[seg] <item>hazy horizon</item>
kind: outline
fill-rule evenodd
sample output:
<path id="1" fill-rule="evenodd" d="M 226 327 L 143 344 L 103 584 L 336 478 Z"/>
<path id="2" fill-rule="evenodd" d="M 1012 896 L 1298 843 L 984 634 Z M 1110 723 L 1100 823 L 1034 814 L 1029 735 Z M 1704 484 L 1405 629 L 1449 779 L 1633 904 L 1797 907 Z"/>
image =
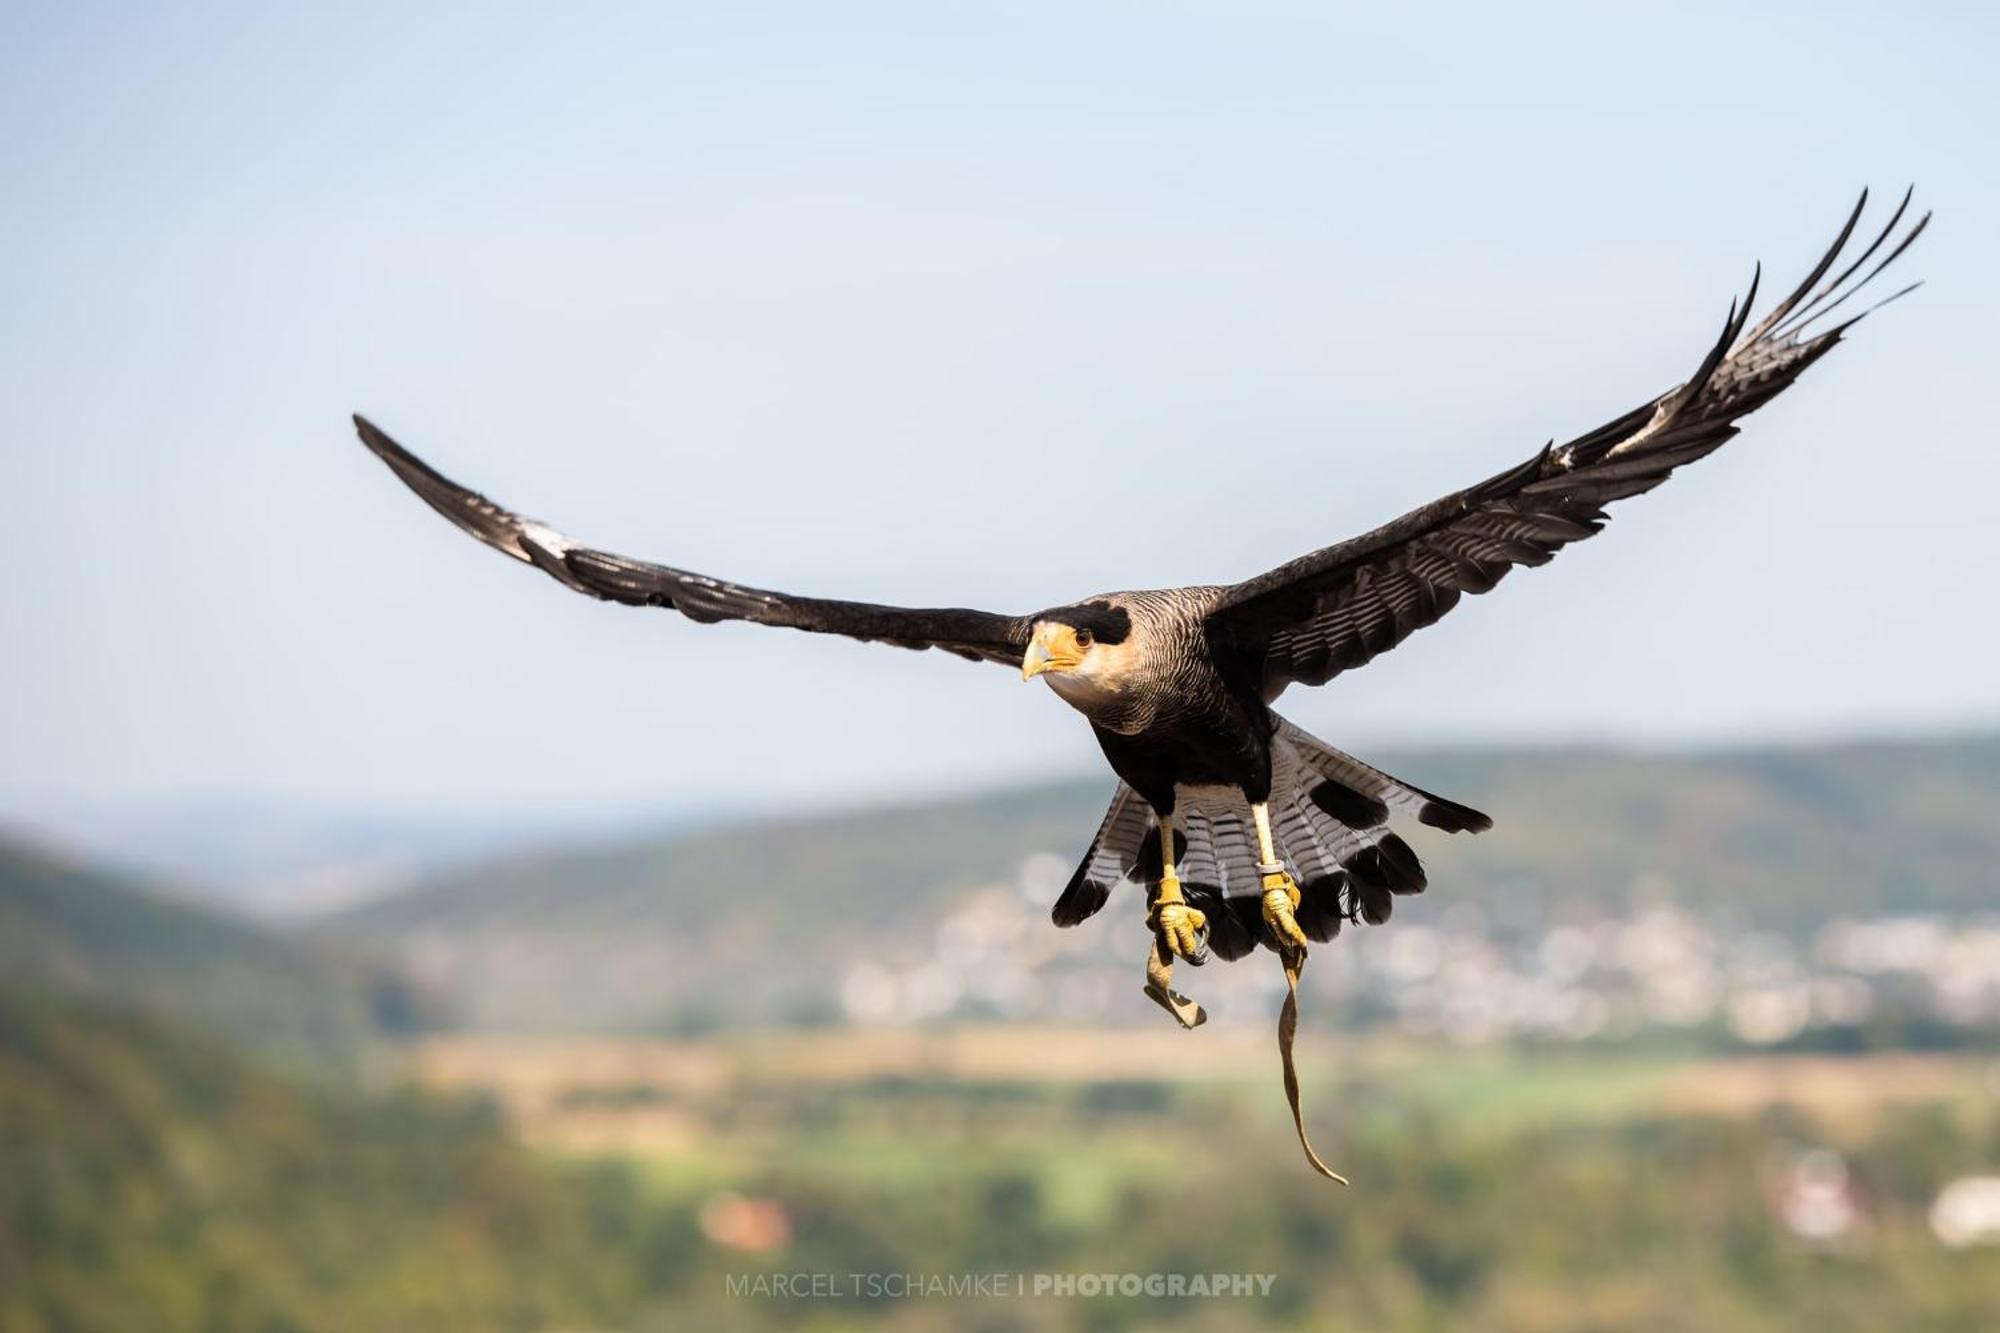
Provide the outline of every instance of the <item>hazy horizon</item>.
<path id="1" fill-rule="evenodd" d="M 459 804 L 375 798 L 364 792 L 351 798 L 274 794 L 252 789 L 196 789 L 154 796 L 56 794 L 33 809 L 0 809 L 0 832 L 34 833 L 40 815 L 58 817 L 48 828 L 96 811 L 146 819 L 189 813 L 263 812 L 329 819 L 407 819 L 414 823 L 475 824 L 541 816 L 553 830 L 624 829 L 655 823 L 666 825 L 869 810 L 906 803 L 999 797 L 1040 787 L 1116 780 L 1094 752 L 1068 767 L 1017 775 L 969 773 L 923 786 L 851 794 L 832 789 L 812 796 L 785 796 L 759 802 L 740 792 L 722 791 L 705 800 L 655 800 L 642 795 L 623 805 L 567 806 L 540 801 L 517 805 L 474 800 Z M 1388 738 L 1363 746 L 1349 746 L 1363 758 L 1449 758 L 1463 755 L 1599 753 L 1641 758 L 1703 757 L 1907 746 L 1978 744 L 2000 739 L 2000 723 L 1963 725 L 1942 722 L 1939 726 L 1730 737 L 1638 738 L 1571 736 L 1528 738 L 1476 735 L 1428 744 L 1411 744 Z"/>
<path id="2" fill-rule="evenodd" d="M 717 792 L 705 804 L 635 804 L 623 807 L 438 807 L 412 803 L 324 804 L 252 794 L 187 794 L 155 802 L 48 802 L 28 816 L 0 809 L 0 845 L 16 842 L 136 876 L 156 890 L 277 920 L 307 918 L 485 867 L 665 845 L 727 829 L 780 829 L 796 821 L 866 820 L 885 811 L 984 805 L 995 810 L 1053 788 L 1079 788 L 1084 809 L 1068 841 L 1081 846 L 1090 830 L 1096 792 L 1111 790 L 1112 775 L 1080 768 L 1027 779 L 967 782 L 887 795 L 820 796 L 749 803 L 733 792 Z M 1638 760 L 1703 761 L 1794 755 L 1810 766 L 1830 752 L 1851 754 L 1859 764 L 1901 749 L 1930 749 L 1938 760 L 1955 748 L 2000 746 L 2000 729 L 1935 734 L 1865 735 L 1795 742 L 1667 745 L 1595 744 L 1459 745 L 1429 751 L 1371 747 L 1362 757 L 1388 765 L 1402 776 L 1460 794 L 1458 772 L 1468 762 L 1590 761 L 1607 756 Z M 1548 816 L 1552 797 L 1532 781 L 1482 798 L 1489 812 L 1506 824 Z M 917 845 L 930 837 L 928 822 L 912 833 Z"/>
<path id="3" fill-rule="evenodd" d="M 814 809 L 1102 772 L 1085 724 L 1051 696 L 986 665 L 591 603 L 454 533 L 357 446 L 346 418 L 359 409 L 453 477 L 606 548 L 796 593 L 1023 611 L 1107 588 L 1234 580 L 1383 521 L 1637 405 L 1691 368 L 1761 258 L 1769 290 L 1804 274 L 1866 183 L 1886 208 L 1910 179 L 1939 220 L 1903 264 L 1926 288 L 1872 320 L 1727 449 L 1615 514 L 1605 535 L 1465 606 L 1370 667 L 1279 707 L 1350 750 L 1550 742 L 1675 748 L 2000 728 L 1988 496 L 2000 482 L 1986 321 L 2000 300 L 1990 149 L 1992 16 L 1689 10 L 1605 60 L 1611 20 L 1582 5 L 1432 15 L 1187 5 L 1023 6 L 940 19 L 926 6 L 569 16 L 359 6 L 321 14 L 59 10 L 0 17 L 0 179 L 7 187 L 0 368 L 16 440 L 0 457 L 10 584 L 0 603 L 1 822 L 86 806 L 232 799 L 413 812 Z"/>

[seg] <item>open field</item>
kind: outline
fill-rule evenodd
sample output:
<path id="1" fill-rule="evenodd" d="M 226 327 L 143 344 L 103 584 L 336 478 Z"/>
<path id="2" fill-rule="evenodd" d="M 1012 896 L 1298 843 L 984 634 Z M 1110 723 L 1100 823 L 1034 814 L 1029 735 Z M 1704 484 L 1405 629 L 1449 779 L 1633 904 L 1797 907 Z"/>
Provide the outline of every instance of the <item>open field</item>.
<path id="1" fill-rule="evenodd" d="M 764 1034 L 700 1041 L 484 1036 L 440 1037 L 414 1044 L 406 1054 L 417 1081 L 436 1089 L 490 1096 L 529 1141 L 554 1150 L 670 1157 L 780 1133 L 782 1126 L 757 1118 L 776 1092 L 799 1103 L 859 1096 L 877 1101 L 919 1086 L 948 1101 L 973 1106 L 1035 1090 L 1055 1098 L 1128 1100 L 1221 1097 L 1284 1115 L 1271 1036 L 1239 1028 L 1194 1033 L 976 1026 L 945 1031 L 869 1030 Z M 1302 1041 L 1299 1056 L 1315 1123 L 1415 1113 L 1455 1128 L 1505 1129 L 1650 1116 L 1748 1117 L 1779 1107 L 1838 1125 L 1907 1103 L 1990 1107 L 2000 1096 L 2000 1059 L 1976 1054 L 1883 1053 L 1854 1057 L 1803 1055 L 1716 1057 L 1625 1049 L 1532 1052 L 1323 1039 Z"/>
<path id="2" fill-rule="evenodd" d="M 405 1052 L 419 1080 L 440 1092 L 489 1095 L 522 1137 L 567 1169 L 623 1171 L 645 1198 L 699 1233 L 675 1287 L 675 1311 L 744 1327 L 1055 1328 L 1139 1328 L 1166 1318 L 1185 1328 L 1793 1329 L 1964 1328 L 1970 1312 L 2000 1299 L 1991 1252 L 1943 1245 L 1928 1219 L 1939 1189 L 1957 1177 L 1991 1171 L 2000 1149 L 2000 1062 L 1987 1054 L 1720 1057 L 1630 1046 L 1538 1050 L 1319 1037 L 1302 1047 L 1309 1119 L 1320 1150 L 1355 1181 L 1345 1192 L 1312 1176 L 1300 1160 L 1281 1094 L 1272 1034 L 1242 1029 L 1121 1031 L 998 1026 L 748 1035 L 692 1042 L 463 1036 L 426 1042 Z M 996 1269 L 1019 1273 L 1257 1271 L 1275 1276 L 1271 1299 L 1240 1304 L 826 1299 L 803 1303 L 728 1295 L 727 1280 L 784 1273 L 944 1273 Z"/>

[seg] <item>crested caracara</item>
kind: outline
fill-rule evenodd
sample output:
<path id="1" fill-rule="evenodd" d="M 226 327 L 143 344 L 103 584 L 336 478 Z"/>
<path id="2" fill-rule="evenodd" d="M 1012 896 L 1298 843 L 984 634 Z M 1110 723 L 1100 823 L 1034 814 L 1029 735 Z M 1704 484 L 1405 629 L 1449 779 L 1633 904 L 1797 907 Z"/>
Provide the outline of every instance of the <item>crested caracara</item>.
<path id="1" fill-rule="evenodd" d="M 1086 718 L 1120 784 L 1099 830 L 1052 911 L 1056 925 L 1071 926 L 1096 913 L 1117 883 L 1134 878 L 1149 887 L 1149 994 L 1191 1027 L 1201 1011 L 1167 986 L 1172 959 L 1241 958 L 1261 944 L 1283 955 L 1292 979 L 1309 941 L 1329 941 L 1347 921 L 1384 922 L 1397 895 L 1422 892 L 1427 879 L 1415 851 L 1390 826 L 1392 814 L 1450 832 L 1485 830 L 1489 817 L 1389 775 L 1316 739 L 1277 715 L 1270 705 L 1293 683 L 1316 686 L 1375 659 L 1473 594 L 1487 592 L 1516 565 L 1539 565 L 1604 526 L 1606 505 L 1649 490 L 1734 437 L 1738 420 L 1782 392 L 1861 316 L 1816 328 L 1899 256 L 1925 228 L 1928 214 L 1903 229 L 1909 194 L 1869 244 L 1837 271 L 1867 203 L 1865 191 L 1831 247 L 1799 286 L 1752 325 L 1756 279 L 1686 382 L 1608 423 L 1360 536 L 1319 549 L 1241 583 L 1108 593 L 1026 615 L 897 607 L 771 592 L 598 550 L 452 483 L 359 416 L 361 440 L 426 502 L 469 534 L 584 594 L 631 605 L 671 608 L 698 622 L 738 620 L 952 653 L 1037 677 Z"/>

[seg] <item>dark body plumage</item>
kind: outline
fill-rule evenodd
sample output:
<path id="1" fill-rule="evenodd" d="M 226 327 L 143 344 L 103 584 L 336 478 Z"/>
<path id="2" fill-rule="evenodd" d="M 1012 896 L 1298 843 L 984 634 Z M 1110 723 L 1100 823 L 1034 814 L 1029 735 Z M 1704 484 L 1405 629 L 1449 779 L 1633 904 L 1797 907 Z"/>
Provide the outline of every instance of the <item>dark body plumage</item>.
<path id="1" fill-rule="evenodd" d="M 952 652 L 1037 673 L 1087 718 L 1120 784 L 1096 837 L 1053 909 L 1059 926 L 1084 920 L 1128 877 L 1155 883 L 1162 876 L 1161 821 L 1172 819 L 1177 866 L 1190 904 L 1206 914 L 1210 948 L 1229 959 L 1276 941 L 1258 909 L 1261 871 L 1250 806 L 1267 802 L 1275 849 L 1301 888 L 1296 922 L 1311 939 L 1329 939 L 1346 920 L 1384 921 L 1395 895 L 1422 891 L 1426 879 L 1414 851 L 1387 826 L 1393 813 L 1448 832 L 1486 829 L 1487 817 L 1382 773 L 1288 724 L 1269 707 L 1290 684 L 1318 685 L 1381 654 L 1452 609 L 1463 595 L 1488 592 L 1516 565 L 1537 565 L 1604 526 L 1607 504 L 1647 491 L 1736 435 L 1738 419 L 1769 401 L 1835 345 L 1858 316 L 1817 332 L 1811 326 L 1867 285 L 1923 231 L 1928 215 L 1900 233 L 1908 194 L 1873 241 L 1831 279 L 1866 205 L 1865 193 L 1832 247 L 1799 287 L 1750 327 L 1757 284 L 1730 312 L 1720 336 L 1684 384 L 1598 428 L 1364 535 L 1304 555 L 1244 583 L 1110 594 L 1024 617 L 957 608 L 918 609 L 800 597 L 742 586 L 593 549 L 451 483 L 359 417 L 362 440 L 429 504 L 475 537 L 587 594 L 627 604 L 671 607 L 700 622 L 731 619 Z"/>

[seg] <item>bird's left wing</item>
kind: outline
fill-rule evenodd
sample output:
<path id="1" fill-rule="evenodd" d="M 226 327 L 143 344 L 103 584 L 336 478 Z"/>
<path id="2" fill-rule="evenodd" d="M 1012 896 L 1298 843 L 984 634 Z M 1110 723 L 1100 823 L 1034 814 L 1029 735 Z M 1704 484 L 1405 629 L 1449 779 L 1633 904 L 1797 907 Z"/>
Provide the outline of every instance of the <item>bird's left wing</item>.
<path id="1" fill-rule="evenodd" d="M 353 418 L 362 441 L 424 501 L 464 531 L 513 558 L 534 565 L 572 589 L 598 598 L 634 605 L 669 607 L 700 623 L 734 620 L 887 643 L 913 649 L 938 648 L 970 659 L 990 661 L 1018 668 L 1031 636 L 1030 620 L 963 608 L 908 608 L 796 596 L 738 585 L 698 574 L 632 559 L 583 545 L 539 522 L 507 510 L 436 472 L 363 417 Z"/>
<path id="2" fill-rule="evenodd" d="M 1565 445 L 1551 445 L 1515 468 L 1417 510 L 1360 537 L 1310 553 L 1223 592 L 1208 615 L 1210 634 L 1261 665 L 1261 684 L 1268 699 L 1292 682 L 1317 685 L 1396 646 L 1409 634 L 1440 619 L 1465 593 L 1485 593 L 1515 565 L 1544 565 L 1561 547 L 1596 533 L 1605 522 L 1605 504 L 1651 490 L 1678 468 L 1710 453 L 1737 434 L 1736 420 L 1772 399 L 1835 344 L 1860 315 L 1815 332 L 1809 326 L 1852 296 L 1899 256 L 1926 226 L 1928 213 L 1890 244 L 1909 206 L 1909 194 L 1861 256 L 1815 290 L 1839 260 L 1867 204 L 1865 191 L 1834 244 L 1802 284 L 1746 333 L 1757 286 L 1730 313 L 1720 338 L 1686 384 Z M 1883 256 L 1857 282 L 1853 278 L 1880 251 Z"/>

